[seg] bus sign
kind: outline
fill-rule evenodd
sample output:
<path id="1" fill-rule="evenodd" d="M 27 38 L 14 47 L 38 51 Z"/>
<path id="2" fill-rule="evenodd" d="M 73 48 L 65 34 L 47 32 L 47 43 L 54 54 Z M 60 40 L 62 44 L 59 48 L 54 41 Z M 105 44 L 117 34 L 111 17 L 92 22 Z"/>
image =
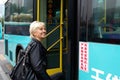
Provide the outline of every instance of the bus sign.
<path id="1" fill-rule="evenodd" d="M 80 70 L 82 70 L 86 72 L 88 72 L 88 62 L 89 64 L 88 59 L 89 61 L 88 56 L 88 43 L 84 42 L 81 42 L 80 45 L 80 50 L 79 48 L 80 56 L 79 54 L 80 58 L 79 56 L 80 61 L 79 59 L 80 63 L 79 65 L 81 66 L 79 66 L 80 68 Z"/>

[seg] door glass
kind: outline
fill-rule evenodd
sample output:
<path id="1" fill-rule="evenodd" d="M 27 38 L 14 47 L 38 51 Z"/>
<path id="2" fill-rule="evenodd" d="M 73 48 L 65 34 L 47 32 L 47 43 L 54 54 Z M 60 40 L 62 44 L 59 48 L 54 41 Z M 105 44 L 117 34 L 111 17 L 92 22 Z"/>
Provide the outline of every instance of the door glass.
<path id="1" fill-rule="evenodd" d="M 48 25 L 55 25 L 59 24 L 60 20 L 60 0 L 55 1 L 57 0 L 48 0 L 47 3 L 47 21 Z"/>
<path id="2" fill-rule="evenodd" d="M 64 44 L 63 45 L 65 49 L 66 45 L 67 42 L 66 41 L 67 32 L 66 34 L 67 28 L 66 30 L 67 26 L 67 13 L 68 15 L 67 11 L 68 13 L 67 0 L 65 0 L 67 1 L 63 0 L 63 7 L 62 5 L 63 13 L 62 14 L 64 15 L 60 16 L 60 6 L 61 0 L 47 0 L 47 31 L 48 33 L 58 26 L 60 26 L 60 22 L 60 17 L 63 18 L 63 35 L 64 39 L 63 40 Z M 52 45 L 54 41 L 55 43 L 58 39 L 59 41 L 60 35 L 60 29 L 59 31 L 60 27 L 59 27 L 58 29 L 53 32 L 52 33 L 51 35 L 47 37 L 48 43 L 47 47 L 48 45 L 48 47 Z M 58 44 L 54 47 L 52 48 L 54 49 L 58 49 L 59 48 L 59 44 Z"/>
<path id="3" fill-rule="evenodd" d="M 60 25 L 60 1 L 62 0 L 47 0 L 47 31 L 48 33 L 58 26 Z M 49 51 L 47 52 L 51 54 L 48 54 L 48 68 L 58 68 L 60 63 L 59 62 L 60 58 L 59 57 L 59 43 L 57 44 L 53 47 L 51 47 L 53 48 L 49 50 Z M 50 34 L 47 38 L 47 49 L 53 45 L 58 39 L 59 41 L 59 36 L 60 32 L 59 28 L 57 29 Z M 53 64 L 53 59 L 55 61 Z"/>
<path id="4" fill-rule="evenodd" d="M 84 41 L 86 41 L 87 37 L 87 33 L 86 35 L 88 26 L 87 23 L 87 17 L 86 19 L 87 15 L 87 9 L 88 11 L 87 7 L 88 3 L 87 5 L 87 0 L 82 0 L 81 2 L 81 6 L 79 8 L 80 12 L 79 10 L 80 14 L 79 13 L 80 18 L 80 21 L 77 23 L 80 23 L 79 30 L 80 28 L 79 33 L 79 40 Z"/>

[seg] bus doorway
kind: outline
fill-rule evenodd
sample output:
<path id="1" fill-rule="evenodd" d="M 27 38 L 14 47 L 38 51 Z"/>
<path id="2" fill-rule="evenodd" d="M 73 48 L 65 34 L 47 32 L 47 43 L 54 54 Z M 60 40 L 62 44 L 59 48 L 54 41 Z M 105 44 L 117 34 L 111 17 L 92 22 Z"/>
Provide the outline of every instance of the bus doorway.
<path id="1" fill-rule="evenodd" d="M 47 56 L 48 62 L 48 67 L 47 72 L 50 74 L 48 75 L 53 75 L 57 73 L 64 73 L 64 71 L 66 75 L 67 69 L 66 71 L 67 67 L 66 63 L 67 59 L 68 58 L 66 58 L 68 54 L 68 21 L 67 23 L 68 16 L 68 12 L 67 14 L 68 8 L 68 0 L 46 0 L 42 1 L 42 0 L 39 2 L 38 0 L 39 4 L 39 10 L 40 8 L 39 12 L 37 12 L 40 17 L 38 20 L 43 21 L 47 22 L 46 23 L 47 31 L 48 33 L 46 38 L 43 42 L 44 46 L 46 47 L 48 52 Z M 67 78 L 66 80 L 68 80 Z"/>

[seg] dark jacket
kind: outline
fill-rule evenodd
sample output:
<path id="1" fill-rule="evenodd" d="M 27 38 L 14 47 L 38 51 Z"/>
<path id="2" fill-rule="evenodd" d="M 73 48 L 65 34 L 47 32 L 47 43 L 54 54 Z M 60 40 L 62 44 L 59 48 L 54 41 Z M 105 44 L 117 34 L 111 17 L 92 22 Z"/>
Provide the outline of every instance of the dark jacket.
<path id="1" fill-rule="evenodd" d="M 46 55 L 47 51 L 43 46 L 40 41 L 36 40 L 37 39 L 32 39 L 30 43 L 27 45 L 31 45 L 32 43 L 32 45 L 29 56 L 30 57 L 30 61 L 33 68 L 38 78 L 38 80 L 51 80 L 51 79 L 47 73 L 46 70 L 47 62 Z"/>

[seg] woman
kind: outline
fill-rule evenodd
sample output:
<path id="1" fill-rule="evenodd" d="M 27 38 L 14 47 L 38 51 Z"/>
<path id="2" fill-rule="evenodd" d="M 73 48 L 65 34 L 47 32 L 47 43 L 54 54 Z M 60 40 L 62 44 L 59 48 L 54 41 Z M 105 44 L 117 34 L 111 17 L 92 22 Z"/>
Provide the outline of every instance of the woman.
<path id="1" fill-rule="evenodd" d="M 31 42 L 27 45 L 31 45 L 32 43 L 32 47 L 30 53 L 29 57 L 30 55 L 30 60 L 32 67 L 35 72 L 37 76 L 38 80 L 51 80 L 51 79 L 47 73 L 46 70 L 46 65 L 47 67 L 46 63 L 47 64 L 46 54 L 47 50 L 45 49 L 41 43 L 41 42 L 46 36 L 46 28 L 44 23 L 42 22 L 35 21 L 31 23 L 30 26 L 29 33 L 30 31 Z"/>

